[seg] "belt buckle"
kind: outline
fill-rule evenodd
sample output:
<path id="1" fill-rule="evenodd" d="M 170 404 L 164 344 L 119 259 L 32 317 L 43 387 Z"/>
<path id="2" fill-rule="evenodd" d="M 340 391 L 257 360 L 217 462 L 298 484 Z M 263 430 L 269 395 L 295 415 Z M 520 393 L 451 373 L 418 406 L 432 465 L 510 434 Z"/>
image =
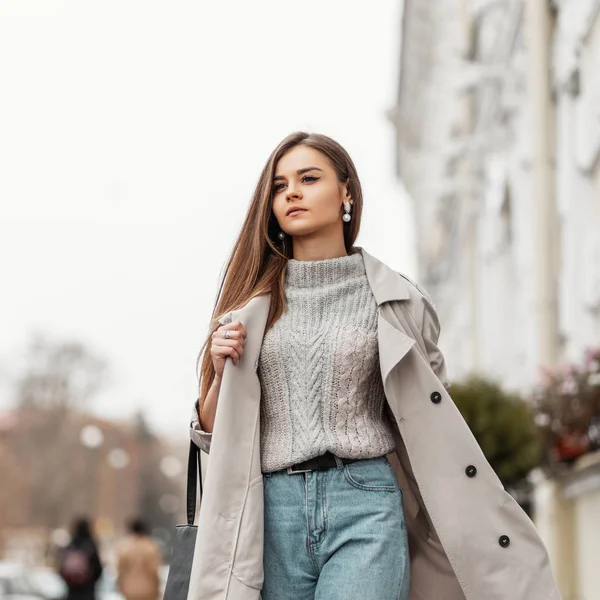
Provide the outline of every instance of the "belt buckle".
<path id="1" fill-rule="evenodd" d="M 307 473 L 312 471 L 312 469 L 296 470 L 294 470 L 293 465 L 288 467 L 287 468 L 287 473 L 290 474 L 296 474 Z"/>

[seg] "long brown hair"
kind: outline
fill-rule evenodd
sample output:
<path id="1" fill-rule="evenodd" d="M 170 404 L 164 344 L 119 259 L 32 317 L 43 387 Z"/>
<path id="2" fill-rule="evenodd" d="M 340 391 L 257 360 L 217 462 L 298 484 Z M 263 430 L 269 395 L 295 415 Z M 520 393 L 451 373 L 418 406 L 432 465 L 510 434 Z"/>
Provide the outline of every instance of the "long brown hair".
<path id="1" fill-rule="evenodd" d="M 266 329 L 270 328 L 281 315 L 285 308 L 284 280 L 287 260 L 291 257 L 291 243 L 281 242 L 278 238 L 279 227 L 272 210 L 273 190 L 273 180 L 278 160 L 294 147 L 304 145 L 319 151 L 331 161 L 340 184 L 348 182 L 348 190 L 353 201 L 351 222 L 344 224 L 344 241 L 346 250 L 350 255 L 359 230 L 362 211 L 362 190 L 355 166 L 349 155 L 341 145 L 325 135 L 302 132 L 295 132 L 283 139 L 270 155 L 259 177 L 246 217 L 225 268 L 213 312 L 209 334 L 200 351 L 201 364 L 200 381 L 200 407 L 202 405 L 214 378 L 215 372 L 210 353 L 205 351 L 210 343 L 212 334 L 219 326 L 218 319 L 225 314 L 243 306 L 254 297 L 271 293 L 271 303 Z"/>

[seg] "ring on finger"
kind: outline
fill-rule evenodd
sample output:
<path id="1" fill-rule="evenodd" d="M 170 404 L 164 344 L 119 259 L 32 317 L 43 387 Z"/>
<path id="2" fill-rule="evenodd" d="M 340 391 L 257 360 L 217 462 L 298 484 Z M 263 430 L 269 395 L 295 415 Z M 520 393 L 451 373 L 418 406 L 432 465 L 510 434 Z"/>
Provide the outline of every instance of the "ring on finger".
<path id="1" fill-rule="evenodd" d="M 225 330 L 223 335 L 224 339 L 230 339 L 230 332 L 229 330 Z"/>

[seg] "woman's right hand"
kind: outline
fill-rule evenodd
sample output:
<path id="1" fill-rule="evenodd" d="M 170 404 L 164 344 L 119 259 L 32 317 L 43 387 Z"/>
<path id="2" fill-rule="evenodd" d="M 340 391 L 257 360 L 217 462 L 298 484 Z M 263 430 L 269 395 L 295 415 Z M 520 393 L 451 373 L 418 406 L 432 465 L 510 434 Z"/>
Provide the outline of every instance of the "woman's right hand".
<path id="1" fill-rule="evenodd" d="M 210 351 L 215 371 L 215 376 L 219 378 L 222 376 L 226 359 L 230 356 L 236 366 L 243 355 L 246 335 L 246 331 L 241 322 L 237 321 L 220 327 L 212 334 L 211 346 Z M 225 332 L 228 332 L 229 340 L 225 336 Z"/>

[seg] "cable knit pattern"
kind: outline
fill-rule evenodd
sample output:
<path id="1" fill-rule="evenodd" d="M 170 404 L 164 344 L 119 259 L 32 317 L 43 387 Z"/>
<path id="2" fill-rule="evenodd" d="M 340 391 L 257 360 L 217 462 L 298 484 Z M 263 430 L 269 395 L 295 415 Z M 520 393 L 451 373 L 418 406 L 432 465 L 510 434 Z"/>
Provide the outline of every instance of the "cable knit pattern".
<path id="1" fill-rule="evenodd" d="M 345 458 L 374 458 L 390 452 L 395 446 L 389 421 L 384 410 L 385 398 L 379 364 L 377 329 L 377 305 L 368 282 L 361 253 L 342 257 L 315 261 L 288 260 L 285 285 L 287 309 L 271 329 L 264 335 L 258 370 L 262 390 L 261 409 L 261 463 L 264 472 L 272 472 L 330 451 Z"/>

